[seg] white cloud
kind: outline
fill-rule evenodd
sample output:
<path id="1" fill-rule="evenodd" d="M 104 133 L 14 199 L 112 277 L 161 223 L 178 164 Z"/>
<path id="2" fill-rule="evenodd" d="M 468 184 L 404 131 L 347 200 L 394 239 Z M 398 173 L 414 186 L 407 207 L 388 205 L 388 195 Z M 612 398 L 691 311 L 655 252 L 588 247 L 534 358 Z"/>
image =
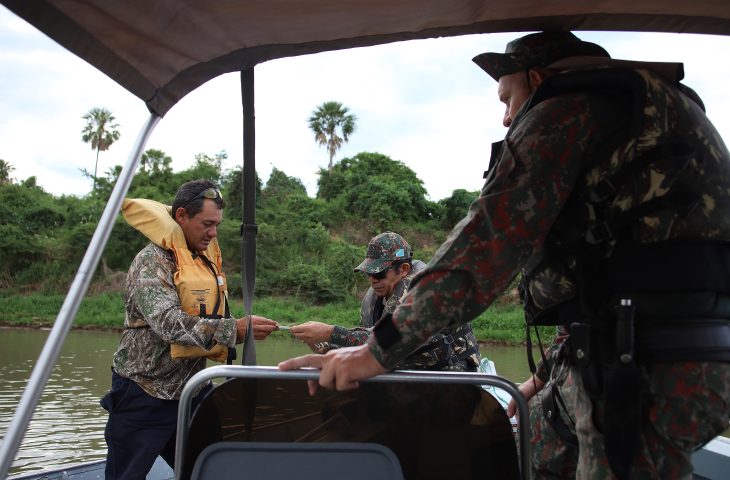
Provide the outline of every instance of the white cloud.
<path id="1" fill-rule="evenodd" d="M 327 151 L 317 146 L 307 126 L 307 119 L 316 105 L 329 100 L 342 101 L 359 118 L 356 132 L 336 156 L 336 160 L 364 151 L 377 151 L 404 162 L 421 177 L 432 199 L 444 198 L 457 188 L 480 189 L 491 143 L 505 135 L 501 122 L 503 109 L 496 98 L 496 84 L 469 60 L 482 51 L 500 51 L 517 34 L 492 34 L 407 42 L 270 61 L 256 68 L 257 169 L 263 181 L 267 180 L 273 166 L 303 181 L 311 196 L 316 193 L 317 170 L 328 163 Z M 124 162 L 148 113 L 143 103 L 121 87 L 2 8 L 0 16 L 0 157 L 14 165 L 17 179 L 36 175 L 41 186 L 54 193 L 85 194 L 92 184 L 81 176 L 79 168 L 93 170 L 94 152 L 81 141 L 82 115 L 95 106 L 111 109 L 121 127 L 122 139 L 100 156 L 99 171 Z M 197 153 L 214 154 L 225 149 L 229 155 L 228 169 L 239 163 L 242 155 L 240 86 L 238 74 L 228 74 L 207 83 L 181 100 L 156 127 L 146 148 L 159 148 L 172 157 L 175 171 L 191 166 Z M 720 60 L 730 47 L 730 38 L 697 35 L 582 32 L 579 37 L 602 44 L 617 58 L 686 62 L 687 83 L 700 93 L 718 130 L 730 139 L 730 103 L 723 80 L 730 76 L 730 65 Z"/>

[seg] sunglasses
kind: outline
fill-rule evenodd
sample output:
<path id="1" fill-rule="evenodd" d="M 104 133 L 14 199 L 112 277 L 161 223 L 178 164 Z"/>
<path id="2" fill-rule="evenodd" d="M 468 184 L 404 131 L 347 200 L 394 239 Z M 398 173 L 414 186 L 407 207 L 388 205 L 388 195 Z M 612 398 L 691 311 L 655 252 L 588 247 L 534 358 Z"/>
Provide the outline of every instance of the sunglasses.
<path id="1" fill-rule="evenodd" d="M 386 277 L 389 270 L 393 269 L 393 266 L 390 266 L 385 269 L 377 273 L 372 274 L 370 273 L 364 272 L 367 277 L 370 277 L 376 280 L 381 280 L 385 278 Z"/>
<path id="2" fill-rule="evenodd" d="M 221 191 L 217 188 L 211 188 L 213 187 L 202 190 L 199 194 L 183 204 L 183 206 L 187 205 L 198 199 L 203 198 L 209 199 L 213 200 L 217 198 L 222 198 Z"/>

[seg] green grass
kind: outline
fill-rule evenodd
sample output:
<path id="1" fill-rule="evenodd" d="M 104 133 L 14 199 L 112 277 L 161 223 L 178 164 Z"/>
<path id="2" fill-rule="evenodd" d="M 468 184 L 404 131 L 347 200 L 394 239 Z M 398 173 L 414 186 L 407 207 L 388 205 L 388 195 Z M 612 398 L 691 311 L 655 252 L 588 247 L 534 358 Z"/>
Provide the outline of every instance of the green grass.
<path id="1" fill-rule="evenodd" d="M 505 305 L 495 304 L 472 322 L 472 326 L 476 337 L 481 340 L 487 340 L 503 343 L 519 343 L 524 342 L 525 338 L 524 319 L 524 313 L 521 306 L 506 304 Z"/>
<path id="2" fill-rule="evenodd" d="M 292 298 L 271 297 L 254 300 L 253 313 L 274 319 L 285 325 L 310 321 L 317 321 L 349 327 L 356 326 L 359 322 L 359 302 L 354 298 L 343 302 L 324 305 L 312 305 Z M 0 296 L 0 323 L 7 325 L 34 327 L 50 326 L 54 323 L 65 297 L 61 295 L 48 295 L 32 294 Z M 510 344 L 520 344 L 525 341 L 524 316 L 520 306 L 507 304 L 497 304 L 478 317 L 473 323 L 474 334 L 481 341 Z M 123 328 L 124 308 L 122 293 L 103 293 L 84 298 L 74 322 L 74 328 Z M 243 315 L 243 305 L 241 300 L 233 300 L 231 306 L 233 315 L 238 316 Z M 544 340 L 550 338 L 555 328 L 546 328 L 542 334 Z"/>
<path id="3" fill-rule="evenodd" d="M 346 326 L 355 326 L 359 321 L 359 305 L 355 299 L 346 302 L 336 303 L 321 306 L 309 304 L 289 298 L 263 298 L 255 300 L 253 313 L 274 319 L 284 324 L 300 323 L 306 321 L 318 321 Z M 0 296 L 0 321 L 6 325 L 29 326 L 48 326 L 54 323 L 65 297 L 61 295 L 50 295 L 32 294 L 30 295 L 20 295 Z M 124 320 L 124 305 L 122 293 L 103 293 L 99 295 L 84 297 L 74 323 L 76 327 L 122 328 Z M 239 300 L 233 300 L 231 306 L 234 316 L 243 316 L 243 303 Z"/>
<path id="4" fill-rule="evenodd" d="M 21 326 L 48 326 L 53 324 L 65 299 L 65 295 L 50 295 L 32 294 L 30 295 L 16 295 L 0 297 L 0 320 L 5 324 Z M 104 293 L 84 298 L 74 322 L 74 326 L 79 327 L 122 328 L 124 319 L 124 307 L 122 295 L 118 293 Z"/>

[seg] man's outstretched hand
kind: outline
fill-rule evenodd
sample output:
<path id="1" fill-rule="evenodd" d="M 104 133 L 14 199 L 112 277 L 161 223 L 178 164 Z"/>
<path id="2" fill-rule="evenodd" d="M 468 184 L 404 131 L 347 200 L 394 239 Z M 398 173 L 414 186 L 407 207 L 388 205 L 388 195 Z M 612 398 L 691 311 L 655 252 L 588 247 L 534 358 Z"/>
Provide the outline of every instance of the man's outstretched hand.
<path id="1" fill-rule="evenodd" d="M 271 333 L 278 328 L 278 322 L 258 315 L 251 315 L 251 321 L 255 340 L 263 340 L 268 337 Z M 238 345 L 244 341 L 248 324 L 248 317 L 243 317 L 236 320 L 236 327 L 237 331 L 236 342 Z"/>
<path id="2" fill-rule="evenodd" d="M 323 355 L 310 354 L 293 358 L 279 363 L 277 367 L 281 370 L 291 370 L 309 367 L 321 369 L 319 381 L 308 381 L 310 395 L 314 395 L 319 385 L 329 389 L 344 390 L 354 389 L 359 386 L 359 382 L 387 371 L 375 358 L 371 353 L 367 344 L 363 345 L 332 350 Z"/>
<path id="3" fill-rule="evenodd" d="M 297 340 L 299 340 L 309 345 L 313 345 L 319 343 L 328 341 L 331 339 L 334 326 L 320 322 L 311 321 L 292 326 L 290 330 Z"/>

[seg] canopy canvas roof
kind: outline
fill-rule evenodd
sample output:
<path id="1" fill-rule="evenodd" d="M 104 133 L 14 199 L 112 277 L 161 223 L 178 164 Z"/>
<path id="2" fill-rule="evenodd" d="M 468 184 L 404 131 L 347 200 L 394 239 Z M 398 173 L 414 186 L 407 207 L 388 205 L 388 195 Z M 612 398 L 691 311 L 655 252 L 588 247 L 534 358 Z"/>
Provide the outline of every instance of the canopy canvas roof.
<path id="1" fill-rule="evenodd" d="M 56 41 L 110 77 L 145 102 L 151 112 L 162 116 L 185 95 L 209 80 L 225 73 L 242 70 L 271 59 L 413 39 L 480 33 L 552 29 L 648 31 L 717 34 L 730 34 L 730 8 L 726 0 L 620 0 L 581 2 L 570 0 L 248 0 L 0 0 L 3 4 Z"/>

